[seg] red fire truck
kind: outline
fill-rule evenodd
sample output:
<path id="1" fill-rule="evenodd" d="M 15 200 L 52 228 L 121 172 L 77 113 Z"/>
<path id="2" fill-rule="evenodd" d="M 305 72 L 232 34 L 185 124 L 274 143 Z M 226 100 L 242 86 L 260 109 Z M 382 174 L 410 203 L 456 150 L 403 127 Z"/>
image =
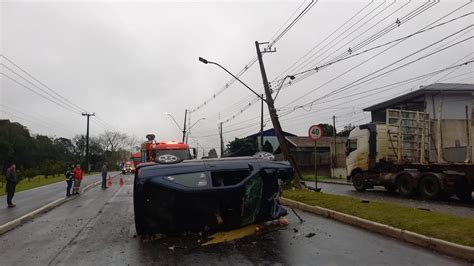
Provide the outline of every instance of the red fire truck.
<path id="1" fill-rule="evenodd" d="M 177 158 L 180 160 L 185 160 L 192 159 L 196 158 L 196 152 L 195 148 L 190 148 L 189 145 L 182 142 L 176 141 L 160 142 L 155 140 L 155 134 L 148 134 L 146 137 L 148 140 L 141 145 L 140 162 L 154 162 L 159 158 L 165 161 L 168 159 Z"/>

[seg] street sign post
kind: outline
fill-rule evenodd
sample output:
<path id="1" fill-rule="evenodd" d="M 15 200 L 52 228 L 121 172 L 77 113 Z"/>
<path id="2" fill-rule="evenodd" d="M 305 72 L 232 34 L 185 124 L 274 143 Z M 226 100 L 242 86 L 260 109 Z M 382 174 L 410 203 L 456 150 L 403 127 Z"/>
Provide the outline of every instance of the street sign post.
<path id="1" fill-rule="evenodd" d="M 308 136 L 312 139 L 314 140 L 314 162 L 315 168 L 314 166 L 315 174 L 315 186 L 314 191 L 316 192 L 320 192 L 322 188 L 318 188 L 317 181 L 317 141 L 322 138 L 323 134 L 324 133 L 322 128 L 318 125 L 313 125 L 309 128 L 308 132 Z"/>

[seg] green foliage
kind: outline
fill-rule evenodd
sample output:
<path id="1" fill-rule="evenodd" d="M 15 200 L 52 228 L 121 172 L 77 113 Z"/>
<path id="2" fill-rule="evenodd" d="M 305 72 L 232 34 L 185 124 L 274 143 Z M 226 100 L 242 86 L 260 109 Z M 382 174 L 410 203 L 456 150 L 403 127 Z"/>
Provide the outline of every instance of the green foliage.
<path id="1" fill-rule="evenodd" d="M 474 219 L 461 217 L 435 212 L 429 212 L 413 208 L 406 207 L 395 204 L 372 201 L 369 203 L 363 203 L 358 199 L 345 196 L 333 195 L 322 193 L 317 193 L 307 190 L 286 190 L 283 194 L 284 197 L 311 205 L 330 209 L 380 223 L 395 227 L 403 230 L 407 230 L 424 235 L 460 244 L 474 247 Z"/>
<path id="2" fill-rule="evenodd" d="M 346 125 L 345 125 L 343 130 L 337 133 L 337 136 L 348 137 L 351 130 L 355 128 L 355 125 L 353 125 L 350 123 Z"/>
<path id="3" fill-rule="evenodd" d="M 254 139 L 246 138 L 235 138 L 235 140 L 231 141 L 227 144 L 227 151 L 226 151 L 229 157 L 246 156 L 250 156 L 254 154 L 258 151 L 256 147 L 257 145 L 255 140 Z"/>
<path id="4" fill-rule="evenodd" d="M 328 124 L 324 123 L 318 125 L 323 129 L 323 136 L 333 136 L 334 130 L 334 129 L 333 125 Z"/>
<path id="5" fill-rule="evenodd" d="M 208 153 L 208 157 L 212 158 L 216 158 L 218 157 L 217 152 L 215 148 L 211 148 L 213 149 L 210 149 Z"/>

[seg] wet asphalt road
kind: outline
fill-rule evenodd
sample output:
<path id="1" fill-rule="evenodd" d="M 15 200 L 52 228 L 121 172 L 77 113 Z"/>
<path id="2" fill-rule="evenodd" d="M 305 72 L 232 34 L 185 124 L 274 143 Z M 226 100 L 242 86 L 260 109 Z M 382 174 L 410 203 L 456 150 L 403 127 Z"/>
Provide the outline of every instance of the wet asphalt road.
<path id="1" fill-rule="evenodd" d="M 202 247 L 198 243 L 199 236 L 195 235 L 168 237 L 153 241 L 136 237 L 133 219 L 132 188 L 132 176 L 125 176 L 126 185 L 122 187 L 116 185 L 104 191 L 97 187 L 20 227 L 0 236 L 1 265 L 96 265 L 189 264 L 203 264 L 207 265 L 234 264 L 335 265 L 468 265 L 471 264 L 399 241 L 314 215 L 298 212 L 305 219 L 305 223 L 300 223 L 290 210 L 288 227 L 271 227 L 256 234 L 233 242 Z M 169 246 L 178 246 L 173 250 L 169 250 Z M 312 237 L 305 237 L 310 233 L 315 233 Z"/>
<path id="2" fill-rule="evenodd" d="M 0 225 L 20 217 L 58 199 L 66 196 L 66 182 L 64 181 L 28 190 L 15 193 L 13 201 L 17 206 L 14 208 L 6 208 L 6 195 L 0 197 Z M 101 179 L 101 174 L 96 174 L 94 175 L 85 175 L 81 185 L 82 188 Z M 112 172 L 108 175 L 114 175 L 119 172 Z"/>
<path id="3" fill-rule="evenodd" d="M 439 200 L 425 200 L 420 197 L 407 198 L 397 193 L 389 193 L 382 187 L 376 187 L 373 189 L 368 189 L 364 192 L 357 192 L 351 184 L 337 184 L 318 182 L 318 188 L 322 188 L 322 193 L 351 196 L 356 198 L 374 200 L 384 202 L 394 203 L 405 206 L 415 208 L 421 208 L 443 213 L 450 214 L 463 217 L 474 218 L 474 203 L 466 203 L 454 198 Z M 308 181 L 305 183 L 310 187 L 314 187 L 314 182 Z"/>

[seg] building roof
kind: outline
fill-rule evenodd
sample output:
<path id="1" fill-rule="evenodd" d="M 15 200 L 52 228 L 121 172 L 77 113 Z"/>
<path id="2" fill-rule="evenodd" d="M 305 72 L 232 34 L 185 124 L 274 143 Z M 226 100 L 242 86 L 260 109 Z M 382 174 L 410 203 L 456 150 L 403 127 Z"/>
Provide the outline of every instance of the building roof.
<path id="1" fill-rule="evenodd" d="M 293 147 L 300 148 L 309 148 L 313 147 L 314 149 L 314 140 L 307 136 L 287 136 L 286 138 Z M 326 136 L 319 139 L 317 145 L 320 147 L 327 147 L 331 145 L 333 143 L 334 139 L 333 137 Z M 345 143 L 347 137 L 336 137 L 336 142 L 339 143 Z"/>
<path id="2" fill-rule="evenodd" d="M 276 129 L 273 128 L 263 131 L 263 136 L 276 136 L 275 130 Z M 260 136 L 260 132 L 247 136 L 247 138 L 256 137 Z M 296 135 L 284 131 L 284 136 L 296 136 Z"/>
<path id="3" fill-rule="evenodd" d="M 394 98 L 371 106 L 363 109 L 363 111 L 374 111 L 391 107 L 392 106 L 403 103 L 422 96 L 432 94 L 437 94 L 442 92 L 448 94 L 470 93 L 474 92 L 474 84 L 445 83 L 436 83 L 426 86 L 420 86 L 420 89 Z"/>

